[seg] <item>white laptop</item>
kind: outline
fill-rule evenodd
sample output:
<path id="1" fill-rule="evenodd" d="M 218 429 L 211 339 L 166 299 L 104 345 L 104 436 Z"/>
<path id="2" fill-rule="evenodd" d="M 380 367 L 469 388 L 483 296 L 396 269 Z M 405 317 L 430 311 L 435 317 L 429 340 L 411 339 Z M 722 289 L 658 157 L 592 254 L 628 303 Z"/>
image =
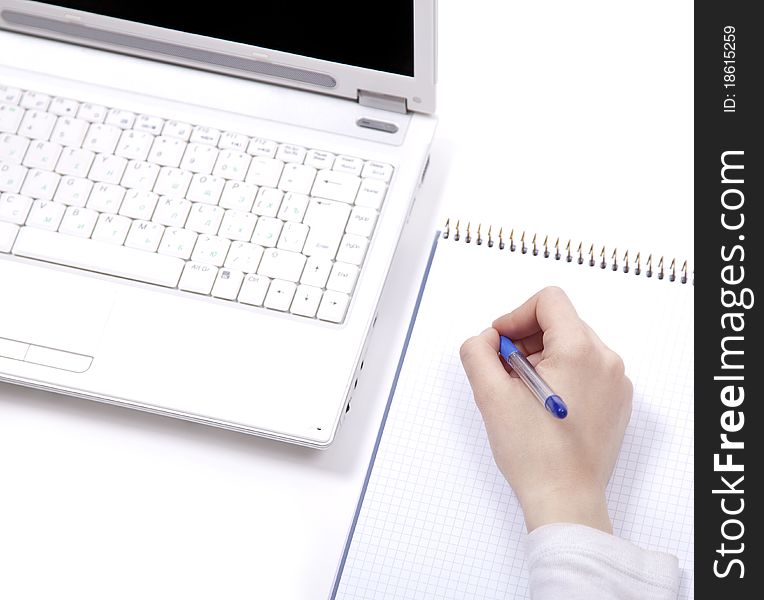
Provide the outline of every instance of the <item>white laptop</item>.
<path id="1" fill-rule="evenodd" d="M 243 12 L 241 3 L 43 2 L 0 0 L 0 380 L 315 447 L 326 447 L 334 439 L 363 368 L 364 353 L 380 307 L 378 303 L 395 249 L 424 173 L 435 124 L 436 0 L 396 1 L 382 3 L 254 3 Z"/>

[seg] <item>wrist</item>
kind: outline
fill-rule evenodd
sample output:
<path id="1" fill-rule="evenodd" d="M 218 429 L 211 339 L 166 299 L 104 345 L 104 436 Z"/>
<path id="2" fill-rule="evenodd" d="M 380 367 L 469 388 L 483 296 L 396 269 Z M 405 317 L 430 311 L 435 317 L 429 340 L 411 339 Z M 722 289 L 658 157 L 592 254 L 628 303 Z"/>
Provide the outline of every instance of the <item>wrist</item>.
<path id="1" fill-rule="evenodd" d="M 566 489 L 554 488 L 539 491 L 526 497 L 520 499 L 525 519 L 526 527 L 529 533 L 538 527 L 553 523 L 571 523 L 585 525 L 612 534 L 612 525 L 608 512 L 604 490 L 575 487 Z"/>

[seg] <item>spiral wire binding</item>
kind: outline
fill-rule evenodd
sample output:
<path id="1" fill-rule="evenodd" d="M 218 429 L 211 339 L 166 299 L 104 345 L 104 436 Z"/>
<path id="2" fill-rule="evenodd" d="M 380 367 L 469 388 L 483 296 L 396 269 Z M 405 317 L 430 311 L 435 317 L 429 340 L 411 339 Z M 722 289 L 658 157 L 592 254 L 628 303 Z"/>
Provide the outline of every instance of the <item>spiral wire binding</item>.
<path id="1" fill-rule="evenodd" d="M 625 273 L 632 273 L 637 276 L 644 274 L 648 278 L 655 277 L 660 280 L 667 279 L 671 282 L 690 283 L 688 261 L 683 262 L 677 278 L 677 261 L 673 257 L 668 266 L 663 256 L 658 257 L 655 269 L 653 255 L 649 253 L 643 272 L 641 251 L 630 261 L 628 249 L 623 256 L 621 266 L 619 266 L 618 249 L 614 248 L 609 255 L 604 245 L 598 254 L 593 243 L 586 252 L 582 241 L 574 252 L 571 238 L 564 245 L 564 255 L 561 251 L 561 242 L 559 236 L 551 247 L 548 234 L 539 244 L 537 234 L 533 234 L 529 246 L 526 242 L 526 231 L 522 231 L 519 238 L 519 247 L 515 242 L 515 230 L 511 229 L 508 238 L 508 246 L 505 241 L 503 227 L 499 228 L 498 234 L 494 234 L 493 226 L 489 225 L 485 239 L 482 233 L 482 224 L 478 224 L 473 238 L 471 221 L 467 223 L 465 228 L 458 219 L 452 229 L 451 220 L 447 219 L 442 234 L 442 238 L 469 243 L 484 244 L 490 248 L 497 246 L 499 250 L 507 249 L 513 253 L 517 251 L 526 255 L 530 249 L 532 256 L 542 256 L 547 259 L 551 257 L 558 261 L 564 257 L 566 262 L 576 262 L 580 265 L 586 263 L 591 267 L 597 266 L 605 271 L 608 267 L 615 272 L 621 270 Z M 694 277 L 690 284 L 694 285 Z M 554 252 L 550 252 L 550 246 Z"/>

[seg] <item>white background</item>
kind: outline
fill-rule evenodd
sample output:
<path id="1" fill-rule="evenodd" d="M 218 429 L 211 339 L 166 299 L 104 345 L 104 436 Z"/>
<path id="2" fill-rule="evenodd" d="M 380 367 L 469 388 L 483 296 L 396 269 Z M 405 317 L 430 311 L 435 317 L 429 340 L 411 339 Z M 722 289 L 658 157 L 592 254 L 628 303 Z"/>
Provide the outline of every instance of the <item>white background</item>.
<path id="1" fill-rule="evenodd" d="M 360 383 L 354 406 L 335 445 L 325 452 L 316 452 L 65 397 L 0 385 L 0 597 L 15 600 L 53 598 L 326 598 L 330 590 L 402 340 L 419 272 L 406 267 L 422 261 L 433 229 L 449 216 L 619 248 L 692 258 L 692 3 L 688 1 L 625 3 L 606 1 L 462 2 L 440 1 L 439 124 L 430 173 L 407 230 L 386 298 L 390 309 L 382 315 L 367 361 L 375 367 Z"/>

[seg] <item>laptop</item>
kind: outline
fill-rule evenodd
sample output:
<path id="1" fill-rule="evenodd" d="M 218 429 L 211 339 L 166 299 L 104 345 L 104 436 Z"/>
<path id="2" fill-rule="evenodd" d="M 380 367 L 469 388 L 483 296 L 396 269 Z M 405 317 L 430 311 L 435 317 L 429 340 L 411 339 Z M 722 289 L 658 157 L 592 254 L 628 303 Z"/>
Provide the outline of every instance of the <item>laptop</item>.
<path id="1" fill-rule="evenodd" d="M 396 247 L 424 175 L 435 127 L 436 0 L 392 1 L 381 5 L 362 3 L 259 3 L 242 14 L 240 4 L 0 0 L 0 380 L 318 448 L 333 442 L 364 369 L 364 353 L 380 309 L 379 301 Z"/>

